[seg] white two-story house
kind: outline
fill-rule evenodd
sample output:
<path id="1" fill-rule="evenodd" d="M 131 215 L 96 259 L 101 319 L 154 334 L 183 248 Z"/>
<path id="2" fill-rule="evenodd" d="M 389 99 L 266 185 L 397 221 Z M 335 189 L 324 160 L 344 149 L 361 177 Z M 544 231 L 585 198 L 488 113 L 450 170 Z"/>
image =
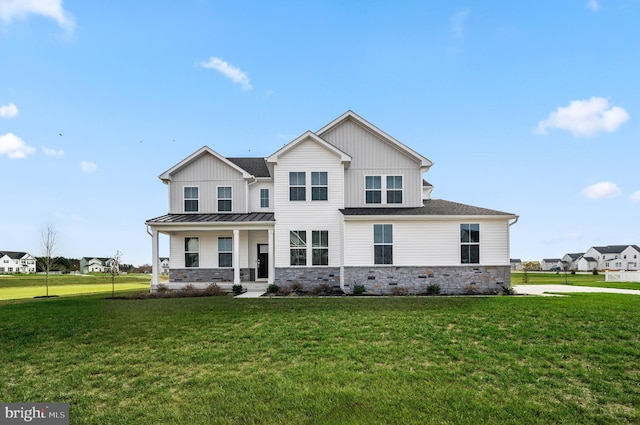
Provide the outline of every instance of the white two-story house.
<path id="1" fill-rule="evenodd" d="M 424 293 L 429 285 L 439 285 L 442 293 L 463 293 L 472 287 L 474 292 L 493 293 L 510 284 L 509 233 L 517 215 L 431 198 L 432 186 L 422 178 L 432 165 L 431 161 L 349 110 L 317 132 L 308 131 L 267 157 L 255 158 L 226 158 L 206 145 L 160 175 L 169 192 L 168 214 L 145 221 L 152 238 L 152 291 L 159 282 L 159 234 L 169 235 L 169 287 L 177 288 L 187 285 L 205 286 L 211 282 L 240 284 L 255 281 L 283 285 L 299 284 L 306 289 L 328 284 L 349 293 L 355 284 L 363 285 L 369 293 L 390 293 L 394 288 L 404 288 L 410 293 Z"/>
<path id="2" fill-rule="evenodd" d="M 28 253 L 24 252 L 4 251 L 0 251 L 0 274 L 11 273 L 36 273 L 36 259 Z"/>

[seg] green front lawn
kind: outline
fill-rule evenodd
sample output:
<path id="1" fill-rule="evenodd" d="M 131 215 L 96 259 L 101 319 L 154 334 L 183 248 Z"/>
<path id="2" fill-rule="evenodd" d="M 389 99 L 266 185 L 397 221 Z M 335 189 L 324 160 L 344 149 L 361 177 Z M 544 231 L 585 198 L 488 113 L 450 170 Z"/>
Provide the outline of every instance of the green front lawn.
<path id="1" fill-rule="evenodd" d="M 89 275 L 49 275 L 49 295 L 64 296 L 93 293 L 112 293 L 111 274 L 91 274 Z M 25 275 L 16 274 L 12 275 L 0 275 L 0 300 L 30 298 L 46 295 L 45 276 L 35 274 Z M 151 276 L 143 274 L 123 274 L 115 277 L 115 288 L 117 292 L 149 289 Z"/>
<path id="2" fill-rule="evenodd" d="M 98 296 L 0 302 L 0 400 L 7 402 L 30 401 L 54 401 L 71 403 L 71 424 L 426 424 L 531 424 L 640 423 L 639 323 L 640 303 L 635 296 L 588 294 L 560 298 L 514 297 L 417 297 L 233 299 L 229 297 L 139 300 L 108 300 Z"/>
<path id="3" fill-rule="evenodd" d="M 528 283 L 524 282 L 524 272 L 511 272 L 511 281 L 512 285 L 525 284 L 564 284 L 580 286 L 603 287 L 611 288 L 630 289 L 640 290 L 640 282 L 605 282 L 605 273 L 603 272 L 598 275 L 594 275 L 590 273 L 578 273 L 574 275 L 570 273 L 565 274 L 564 272 L 557 273 L 553 272 L 528 272 Z"/>

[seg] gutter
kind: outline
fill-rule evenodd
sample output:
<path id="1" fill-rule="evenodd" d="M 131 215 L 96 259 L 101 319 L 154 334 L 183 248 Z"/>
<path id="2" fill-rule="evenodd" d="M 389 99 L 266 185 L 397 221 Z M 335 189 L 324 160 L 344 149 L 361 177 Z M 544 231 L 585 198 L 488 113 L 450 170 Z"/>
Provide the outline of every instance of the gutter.
<path id="1" fill-rule="evenodd" d="M 510 223 L 509 222 L 509 226 L 511 226 L 517 223 L 519 219 L 519 216 L 515 216 L 514 221 Z"/>

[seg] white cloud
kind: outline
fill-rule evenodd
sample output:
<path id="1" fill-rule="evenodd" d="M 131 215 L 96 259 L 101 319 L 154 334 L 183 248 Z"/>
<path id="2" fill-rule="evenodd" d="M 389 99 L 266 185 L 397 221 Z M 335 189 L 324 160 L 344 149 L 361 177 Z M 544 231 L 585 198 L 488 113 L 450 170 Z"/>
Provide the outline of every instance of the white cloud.
<path id="1" fill-rule="evenodd" d="M 50 149 L 46 147 L 43 146 L 42 149 L 43 153 L 47 156 L 58 157 L 62 157 L 64 154 L 64 152 L 61 148 L 60 150 Z"/>
<path id="2" fill-rule="evenodd" d="M 12 133 L 8 133 L 0 136 L 0 155 L 7 155 L 11 159 L 20 159 L 25 158 L 29 155 L 35 152 L 35 148 L 29 146 L 20 138 Z"/>
<path id="3" fill-rule="evenodd" d="M 593 136 L 601 132 L 612 132 L 616 130 L 629 119 L 629 115 L 623 108 L 615 106 L 609 108 L 609 103 L 607 99 L 599 97 L 593 97 L 587 100 L 579 100 L 571 101 L 568 107 L 559 107 L 554 111 L 550 113 L 548 118 L 539 122 L 538 126 L 534 131 L 535 134 L 547 135 L 547 128 L 557 128 L 569 131 L 575 136 L 582 137 Z"/>
<path id="4" fill-rule="evenodd" d="M 630 196 L 630 200 L 634 202 L 640 202 L 640 190 L 639 190 L 635 192 Z"/>
<path id="5" fill-rule="evenodd" d="M 452 32 L 456 37 L 461 38 L 466 34 L 467 30 L 467 21 L 470 14 L 470 10 L 466 8 L 461 8 L 456 11 L 449 19 Z"/>
<path id="6" fill-rule="evenodd" d="M 594 11 L 594 12 L 599 10 L 600 9 L 600 5 L 598 0 L 588 0 L 586 5 L 590 10 Z"/>
<path id="7" fill-rule="evenodd" d="M 593 185 L 587 187 L 582 190 L 582 192 L 587 198 L 592 199 L 600 199 L 613 198 L 617 197 L 621 194 L 621 190 L 619 188 L 615 183 L 609 182 L 600 182 Z"/>
<path id="8" fill-rule="evenodd" d="M 199 63 L 200 66 L 206 68 L 214 69 L 218 71 L 224 75 L 229 78 L 235 83 L 240 84 L 243 90 L 247 91 L 252 89 L 248 76 L 244 72 L 225 61 L 216 57 L 211 57 L 208 61 Z"/>
<path id="9" fill-rule="evenodd" d="M 68 12 L 64 10 L 62 4 L 63 0 L 0 0 L 0 20 L 6 23 L 11 23 L 15 18 L 25 19 L 28 15 L 33 14 L 40 15 L 55 20 L 59 26 L 69 32 L 73 31 L 75 24 L 73 17 Z"/>
<path id="10" fill-rule="evenodd" d="M 3 118 L 13 118 L 17 116 L 19 112 L 18 113 L 18 109 L 15 104 L 11 103 L 9 104 L 0 106 L 0 117 Z"/>
<path id="11" fill-rule="evenodd" d="M 92 162 L 86 161 L 81 161 L 80 166 L 83 172 L 87 173 L 91 173 L 96 171 L 97 169 L 97 164 Z"/>

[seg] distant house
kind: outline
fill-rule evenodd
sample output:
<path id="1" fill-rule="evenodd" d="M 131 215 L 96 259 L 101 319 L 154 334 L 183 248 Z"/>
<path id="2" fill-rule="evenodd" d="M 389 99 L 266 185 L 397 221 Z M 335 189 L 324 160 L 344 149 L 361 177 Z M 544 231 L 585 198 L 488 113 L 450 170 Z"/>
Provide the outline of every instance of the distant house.
<path id="1" fill-rule="evenodd" d="M 25 273 L 36 273 L 36 258 L 25 252 L 4 251 L 0 251 L 0 274 Z"/>
<path id="2" fill-rule="evenodd" d="M 564 264 L 562 260 L 563 259 L 556 258 L 553 258 L 549 259 L 543 259 L 541 262 L 541 270 L 544 271 L 556 271 L 563 270 L 564 268 Z"/>
<path id="3" fill-rule="evenodd" d="M 152 236 L 151 256 L 153 260 L 152 291 L 159 282 L 158 276 L 162 268 L 159 263 L 159 233 L 168 236 L 170 247 L 168 287 L 204 286 L 212 282 L 299 285 L 307 291 L 324 284 L 350 293 L 354 284 L 363 285 L 370 294 L 390 294 L 398 287 L 417 293 L 425 292 L 430 285 L 439 285 L 444 293 L 464 293 L 470 286 L 479 292 L 492 293 L 510 285 L 509 241 L 510 227 L 519 218 L 515 214 L 431 198 L 432 186 L 422 178 L 432 165 L 431 161 L 352 112 L 348 111 L 316 132 L 308 131 L 267 157 L 227 158 L 206 145 L 158 176 L 168 189 L 168 213 L 145 221 Z"/>
<path id="4" fill-rule="evenodd" d="M 585 254 L 583 253 L 567 253 L 562 257 L 562 261 L 568 266 L 568 270 L 579 270 L 578 265 L 578 260 Z"/>
<path id="5" fill-rule="evenodd" d="M 597 269 L 602 270 L 606 269 L 613 270 L 639 270 L 640 258 L 640 247 L 637 245 L 610 245 L 606 246 L 595 246 L 586 251 L 584 257 L 590 257 L 595 260 Z M 592 268 L 585 270 L 592 270 Z"/>
<path id="6" fill-rule="evenodd" d="M 514 271 L 519 271 L 523 270 L 522 262 L 521 259 L 510 259 L 511 270 Z"/>
<path id="7" fill-rule="evenodd" d="M 576 270 L 581 271 L 591 271 L 595 269 L 598 269 L 598 263 L 596 259 L 592 257 L 590 257 L 583 255 L 576 262 Z"/>
<path id="8" fill-rule="evenodd" d="M 87 273 L 101 273 L 110 272 L 112 263 L 114 261 L 113 258 L 101 257 L 83 257 L 80 261 L 80 273 L 86 274 Z"/>
<path id="9" fill-rule="evenodd" d="M 164 274 L 168 274 L 169 272 L 170 265 L 170 261 L 169 257 L 160 257 L 159 260 L 159 264 L 161 269 L 161 273 Z"/>

